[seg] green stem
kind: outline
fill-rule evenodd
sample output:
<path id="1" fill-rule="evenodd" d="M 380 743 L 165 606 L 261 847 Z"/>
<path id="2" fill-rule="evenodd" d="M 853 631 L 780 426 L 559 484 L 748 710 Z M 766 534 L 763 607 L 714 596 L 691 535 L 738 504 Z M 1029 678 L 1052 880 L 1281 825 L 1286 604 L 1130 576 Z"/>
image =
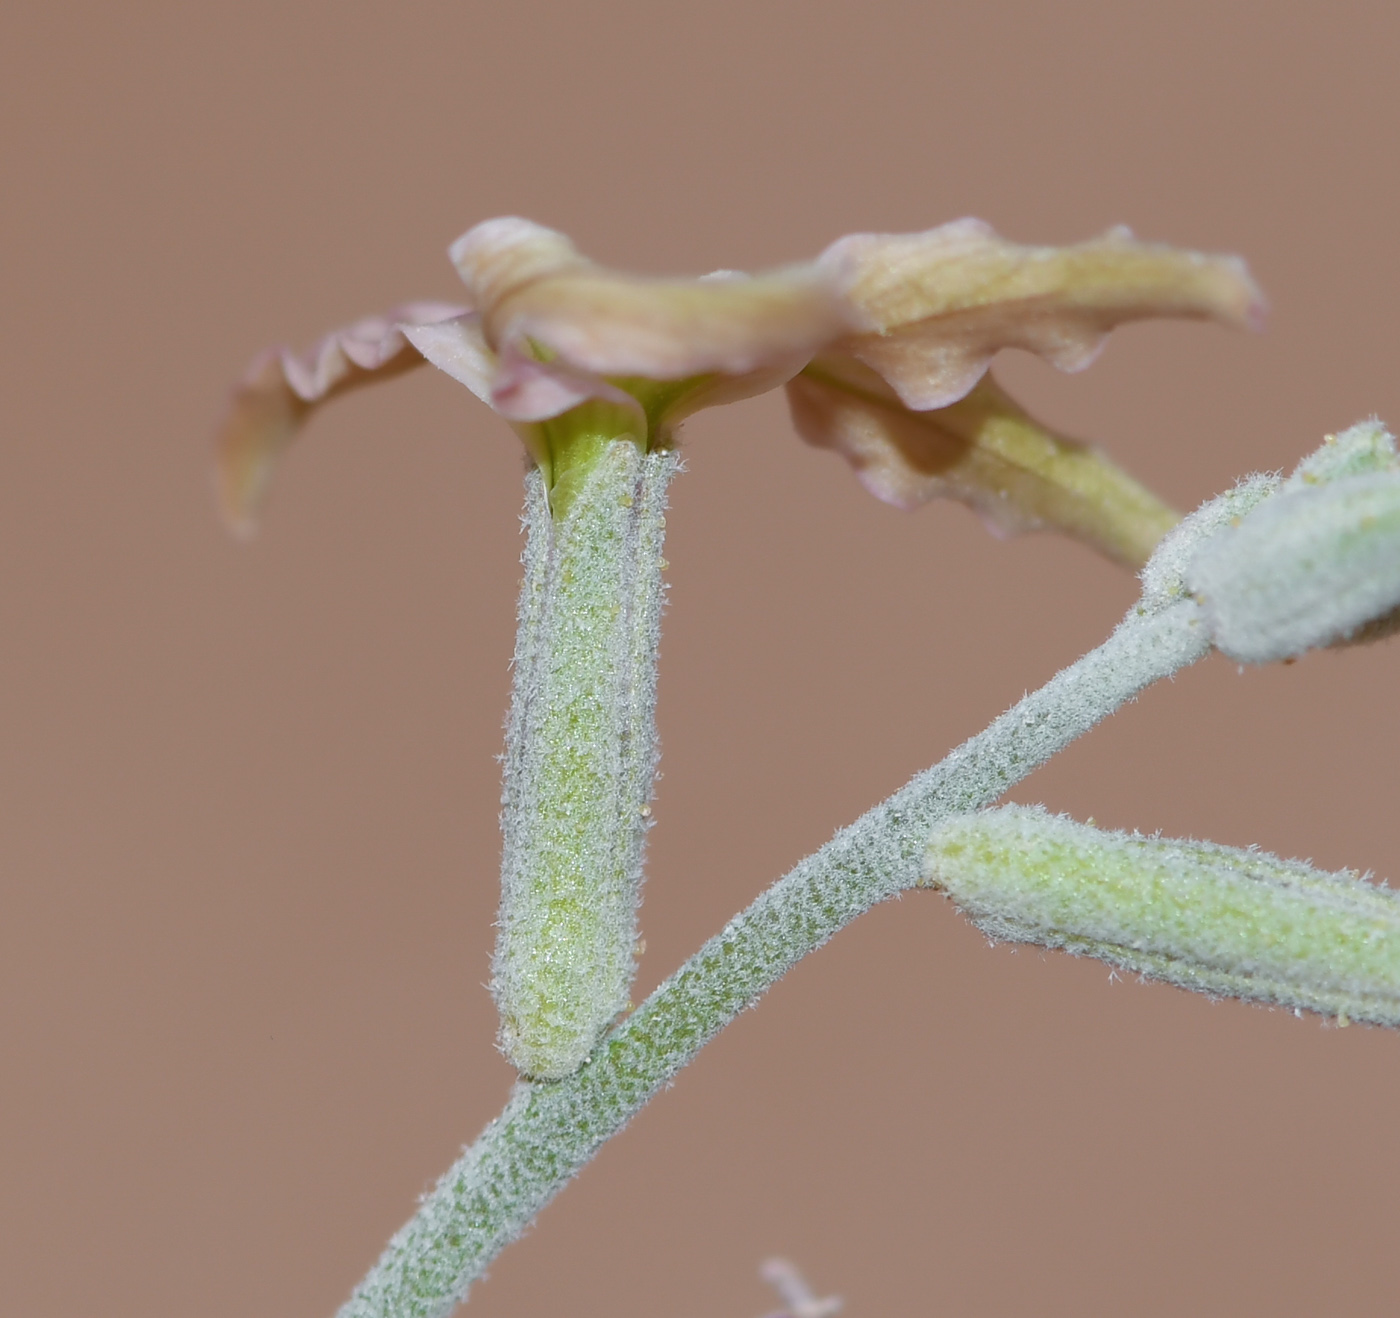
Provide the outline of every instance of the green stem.
<path id="1" fill-rule="evenodd" d="M 871 906 L 920 881 L 926 842 L 934 826 L 950 816 L 989 805 L 1008 789 L 1151 683 L 1201 658 L 1209 648 L 1196 603 L 1183 599 L 1158 610 L 1135 608 L 1107 641 L 849 827 L 770 888 L 660 986 L 640 1008 L 608 1034 L 581 1070 L 558 1082 L 519 1083 L 502 1113 L 442 1178 L 341 1310 L 340 1318 L 441 1318 L 465 1297 L 471 1284 L 579 1169 L 718 1032 L 802 958 Z"/>

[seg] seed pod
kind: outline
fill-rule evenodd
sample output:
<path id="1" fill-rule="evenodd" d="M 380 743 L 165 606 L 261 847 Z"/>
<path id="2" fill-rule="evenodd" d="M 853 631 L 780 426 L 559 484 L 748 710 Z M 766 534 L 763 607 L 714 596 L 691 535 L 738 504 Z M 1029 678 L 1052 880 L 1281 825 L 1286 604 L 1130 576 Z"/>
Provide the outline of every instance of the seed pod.
<path id="1" fill-rule="evenodd" d="M 925 885 L 943 889 L 991 937 L 1066 949 L 1206 994 L 1244 998 L 1393 1026 L 1400 1024 L 1400 895 L 1347 872 L 1331 873 L 1257 851 L 1099 830 L 1036 808 L 1011 806 L 954 818 L 933 833 L 926 854 Z"/>
<path id="2" fill-rule="evenodd" d="M 574 487 L 562 516 L 552 516 L 540 472 L 527 477 L 527 547 L 504 774 L 502 895 L 492 989 L 501 1014 L 500 1046 L 522 1074 L 555 1080 L 578 1070 L 610 1021 L 626 1007 L 634 970 L 643 845 L 657 751 L 654 729 L 656 644 L 662 604 L 661 555 L 666 487 L 677 461 L 672 453 L 641 453 L 636 443 L 611 440 Z"/>

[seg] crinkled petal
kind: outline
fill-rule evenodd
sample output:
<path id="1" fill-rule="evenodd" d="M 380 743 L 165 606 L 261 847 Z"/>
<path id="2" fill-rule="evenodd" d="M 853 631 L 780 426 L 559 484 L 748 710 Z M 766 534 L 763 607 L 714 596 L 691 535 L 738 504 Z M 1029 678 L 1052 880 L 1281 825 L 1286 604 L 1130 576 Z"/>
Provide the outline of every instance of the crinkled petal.
<path id="1" fill-rule="evenodd" d="M 946 406 L 969 392 L 1000 349 L 1014 347 L 1036 352 L 1061 370 L 1078 371 L 1093 361 L 1110 329 L 1126 321 L 1161 316 L 1209 319 L 1232 325 L 1258 326 L 1266 306 L 1241 260 L 1139 242 L 1123 227 L 1081 244 L 1061 248 L 1024 246 L 1007 241 L 978 219 L 963 219 L 914 235 L 853 234 L 836 241 L 817 261 L 845 293 L 865 332 L 853 335 L 841 346 L 887 380 L 907 406 L 919 410 Z"/>
<path id="2" fill-rule="evenodd" d="M 787 392 L 795 427 L 807 442 L 838 451 L 850 462 L 864 486 L 885 502 L 908 510 L 936 497 L 952 498 L 971 506 L 997 535 L 1051 529 L 1078 539 L 1124 566 L 1140 567 L 1179 516 L 1095 449 L 1047 430 L 1017 405 L 988 374 L 965 398 L 943 409 L 910 411 L 872 370 L 840 357 L 819 359 L 787 384 Z"/>
<path id="3" fill-rule="evenodd" d="M 861 325 L 849 303 L 838 294 L 827 271 L 809 263 L 750 278 L 724 271 L 721 277 L 690 280 L 655 280 L 614 273 L 582 259 L 565 236 L 521 219 L 490 220 L 463 235 L 452 247 L 452 257 L 483 320 L 488 341 L 501 353 L 513 349 L 603 376 L 640 376 L 655 380 L 675 380 L 712 373 L 736 376 L 756 372 L 795 357 L 808 357 L 824 344 Z"/>
<path id="4" fill-rule="evenodd" d="M 424 358 L 407 340 L 404 327 L 444 321 L 464 314 L 463 308 L 430 301 L 404 305 L 385 315 L 366 318 L 326 336 L 308 352 L 299 356 L 282 347 L 268 350 L 255 359 L 234 395 L 217 440 L 219 498 L 225 520 L 236 533 L 249 534 L 255 529 L 257 514 L 276 460 L 314 408 L 353 387 L 395 375 L 422 363 Z"/>

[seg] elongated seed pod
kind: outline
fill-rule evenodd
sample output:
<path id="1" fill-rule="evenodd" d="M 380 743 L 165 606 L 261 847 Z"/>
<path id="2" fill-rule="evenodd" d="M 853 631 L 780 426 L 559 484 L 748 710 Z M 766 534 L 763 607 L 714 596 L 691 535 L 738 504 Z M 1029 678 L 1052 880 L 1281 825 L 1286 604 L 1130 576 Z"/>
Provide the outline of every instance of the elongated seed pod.
<path id="1" fill-rule="evenodd" d="M 633 974 L 643 850 L 655 764 L 655 658 L 663 595 L 661 557 L 666 489 L 677 462 L 671 452 L 646 453 L 626 439 L 610 443 L 572 494 L 562 517 L 552 517 L 539 471 L 527 477 L 527 543 L 504 770 L 502 896 L 492 988 L 501 1016 L 500 1046 L 519 1071 L 533 1078 L 558 1079 L 578 1069 L 609 1022 L 626 1007 Z"/>
<path id="2" fill-rule="evenodd" d="M 1345 872 L 1331 873 L 1254 850 L 1104 831 L 1034 808 L 1011 806 L 954 818 L 933 833 L 926 854 L 925 884 L 943 889 L 991 937 L 1066 949 L 1209 995 L 1238 997 L 1391 1026 L 1400 1025 L 1400 894 Z"/>

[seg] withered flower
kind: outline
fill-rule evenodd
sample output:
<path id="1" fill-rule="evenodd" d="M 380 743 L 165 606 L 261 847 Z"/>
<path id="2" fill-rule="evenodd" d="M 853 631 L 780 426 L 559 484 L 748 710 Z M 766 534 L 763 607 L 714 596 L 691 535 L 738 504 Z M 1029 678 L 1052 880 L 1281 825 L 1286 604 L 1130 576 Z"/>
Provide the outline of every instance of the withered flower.
<path id="1" fill-rule="evenodd" d="M 961 220 L 914 235 L 850 235 L 832 244 L 816 260 L 752 277 L 727 271 L 693 280 L 658 280 L 615 273 L 588 261 L 563 235 L 516 217 L 480 223 L 452 245 L 451 256 L 467 288 L 466 306 L 417 302 L 335 332 L 301 358 L 279 348 L 257 358 L 237 393 L 220 438 L 221 494 L 226 515 L 237 529 L 250 530 L 273 462 L 314 407 L 349 388 L 429 361 L 467 386 L 511 424 L 545 474 L 555 506 L 565 506 L 578 474 L 606 441 L 626 436 L 645 449 L 669 444 L 677 423 L 696 410 L 786 385 L 797 430 L 808 442 L 841 451 L 873 494 L 904 508 L 942 494 L 968 503 L 1001 532 L 1044 527 L 1072 534 L 1122 563 L 1138 566 L 1177 516 L 1094 449 L 1040 427 L 986 375 L 992 357 L 1004 347 L 1026 348 L 1068 372 L 1088 366 L 1112 327 L 1129 320 L 1171 315 L 1252 326 L 1262 316 L 1262 300 L 1241 261 L 1138 242 L 1121 228 L 1077 247 L 1027 247 L 1008 242 L 978 220 Z"/>

